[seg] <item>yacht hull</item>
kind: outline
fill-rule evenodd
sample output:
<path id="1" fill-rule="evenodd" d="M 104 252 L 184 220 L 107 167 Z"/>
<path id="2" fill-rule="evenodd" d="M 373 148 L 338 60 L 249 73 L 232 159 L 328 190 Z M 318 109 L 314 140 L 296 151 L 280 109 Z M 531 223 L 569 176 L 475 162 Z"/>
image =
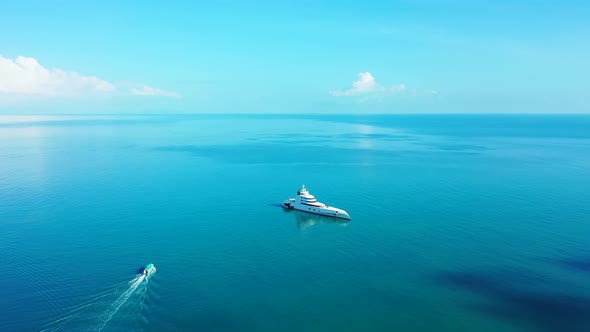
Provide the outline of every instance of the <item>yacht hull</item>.
<path id="1" fill-rule="evenodd" d="M 339 219 L 347 220 L 351 220 L 350 216 L 342 214 L 326 213 L 310 210 L 301 208 L 291 207 L 293 208 L 288 208 L 284 208 L 290 210 L 295 210 L 299 211 L 318 215 L 328 217 Z"/>
<path id="2" fill-rule="evenodd" d="M 296 210 L 323 216 L 341 219 L 346 220 L 351 220 L 351 218 L 346 211 L 337 208 L 325 206 L 322 207 L 299 204 L 297 202 L 289 201 L 289 200 L 280 205 L 287 210 Z"/>

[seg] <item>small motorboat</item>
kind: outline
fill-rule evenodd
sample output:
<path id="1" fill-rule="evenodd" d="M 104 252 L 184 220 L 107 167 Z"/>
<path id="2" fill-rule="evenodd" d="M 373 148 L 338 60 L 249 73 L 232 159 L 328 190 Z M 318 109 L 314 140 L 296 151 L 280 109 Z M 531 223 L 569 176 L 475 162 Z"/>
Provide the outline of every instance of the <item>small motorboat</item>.
<path id="1" fill-rule="evenodd" d="M 150 275 L 157 271 L 154 265 L 155 264 L 150 263 L 145 267 L 143 271 L 143 275 L 149 276 Z"/>

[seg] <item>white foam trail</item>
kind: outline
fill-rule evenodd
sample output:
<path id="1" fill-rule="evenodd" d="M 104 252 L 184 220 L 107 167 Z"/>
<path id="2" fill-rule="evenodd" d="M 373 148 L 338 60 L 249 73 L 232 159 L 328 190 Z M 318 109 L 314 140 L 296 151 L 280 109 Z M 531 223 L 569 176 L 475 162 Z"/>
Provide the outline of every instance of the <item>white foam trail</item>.
<path id="1" fill-rule="evenodd" d="M 67 315 L 50 323 L 46 324 L 46 327 L 39 332 L 58 331 L 71 321 L 98 303 L 101 299 L 111 295 L 121 287 L 122 285 L 132 283 L 135 279 L 134 277 L 132 280 L 128 280 L 120 282 L 109 289 L 100 294 L 93 298 L 87 301 L 81 305 L 73 309 L 71 309 Z"/>
<path id="2" fill-rule="evenodd" d="M 129 287 L 103 314 L 100 318 L 100 325 L 94 331 L 101 331 L 105 326 L 112 318 L 114 315 L 120 308 L 131 296 L 145 278 L 145 275 L 142 274 L 141 276 L 137 277 Z"/>

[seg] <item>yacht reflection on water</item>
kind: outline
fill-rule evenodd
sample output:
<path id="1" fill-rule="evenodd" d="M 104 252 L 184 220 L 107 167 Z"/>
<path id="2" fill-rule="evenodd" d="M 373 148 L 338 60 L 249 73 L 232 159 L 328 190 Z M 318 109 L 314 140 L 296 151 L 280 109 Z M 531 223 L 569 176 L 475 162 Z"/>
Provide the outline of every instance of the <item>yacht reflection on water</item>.
<path id="1" fill-rule="evenodd" d="M 292 210 L 290 211 L 285 211 L 285 213 L 289 213 L 293 215 L 295 219 L 297 227 L 300 229 L 305 229 L 313 226 L 320 223 L 335 224 L 342 227 L 346 227 L 350 222 L 350 220 L 322 216 L 317 214 L 313 214 L 305 212 Z"/>

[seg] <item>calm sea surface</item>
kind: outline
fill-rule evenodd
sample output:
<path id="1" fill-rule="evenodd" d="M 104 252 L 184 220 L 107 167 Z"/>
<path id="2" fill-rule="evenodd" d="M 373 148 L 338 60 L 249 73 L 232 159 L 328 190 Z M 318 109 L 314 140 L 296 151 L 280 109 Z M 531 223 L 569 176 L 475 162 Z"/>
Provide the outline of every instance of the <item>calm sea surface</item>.
<path id="1" fill-rule="evenodd" d="M 590 116 L 486 115 L 310 116 L 199 116 L 0 117 L 0 331 L 181 331 L 485 331 L 590 331 Z M 321 201 L 348 211 L 353 219 L 348 223 L 283 209 L 277 205 L 295 193 L 303 183 Z M 152 262 L 158 271 L 148 280 L 137 279 L 141 267 Z"/>

